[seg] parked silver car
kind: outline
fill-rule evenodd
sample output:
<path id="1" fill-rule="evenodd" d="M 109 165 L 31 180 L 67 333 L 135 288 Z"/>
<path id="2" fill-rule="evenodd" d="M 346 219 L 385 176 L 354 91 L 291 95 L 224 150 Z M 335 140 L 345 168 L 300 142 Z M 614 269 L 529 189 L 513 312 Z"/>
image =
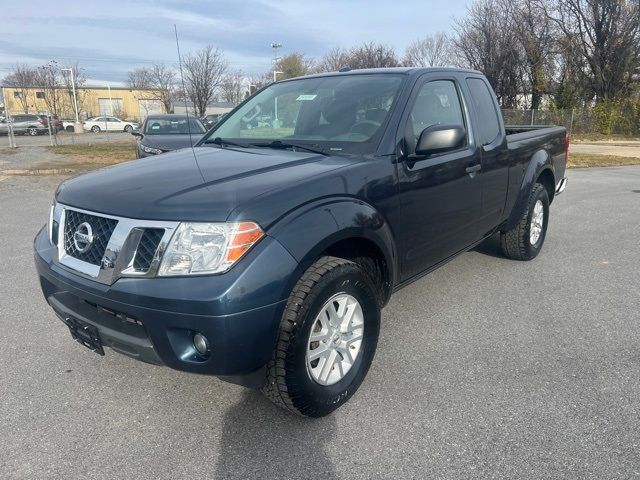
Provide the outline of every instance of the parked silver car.
<path id="1" fill-rule="evenodd" d="M 18 114 L 11 117 L 14 134 L 25 134 L 34 136 L 48 132 L 48 129 L 46 117 L 40 115 L 26 114 Z M 5 119 L 0 122 L 0 135 L 7 135 L 9 126 L 8 121 Z"/>

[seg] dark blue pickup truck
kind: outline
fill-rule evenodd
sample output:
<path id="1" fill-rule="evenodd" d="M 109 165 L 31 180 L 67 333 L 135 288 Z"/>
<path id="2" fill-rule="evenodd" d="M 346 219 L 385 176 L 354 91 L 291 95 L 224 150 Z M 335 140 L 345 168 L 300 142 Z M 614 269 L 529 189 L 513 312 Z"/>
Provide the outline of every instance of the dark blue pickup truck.
<path id="1" fill-rule="evenodd" d="M 409 68 L 338 72 L 276 82 L 253 95 L 222 120 L 194 147 L 89 173 L 63 182 L 56 192 L 49 222 L 35 238 L 35 260 L 45 298 L 78 342 L 103 355 L 105 346 L 141 361 L 213 376 L 261 390 L 278 405 L 305 416 L 324 416 L 348 400 L 363 381 L 376 350 L 381 311 L 393 292 L 499 232 L 506 257 L 529 261 L 539 254 L 545 239 L 551 201 L 564 189 L 568 139 L 563 127 L 517 127 L 506 130 L 489 82 L 476 70 Z"/>

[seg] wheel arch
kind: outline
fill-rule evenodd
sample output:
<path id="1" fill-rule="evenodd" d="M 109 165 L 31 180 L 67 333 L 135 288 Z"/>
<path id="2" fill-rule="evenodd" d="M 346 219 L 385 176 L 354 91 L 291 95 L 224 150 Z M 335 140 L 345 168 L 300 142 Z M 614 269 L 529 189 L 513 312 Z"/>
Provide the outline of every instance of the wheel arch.
<path id="1" fill-rule="evenodd" d="M 291 280 L 291 289 L 300 277 L 318 258 L 327 255 L 358 261 L 364 258 L 373 259 L 373 264 L 364 266 L 368 268 L 372 266 L 381 274 L 381 298 L 383 305 L 388 301 L 396 281 L 396 252 L 394 238 L 390 227 L 381 214 L 372 206 L 354 199 L 336 199 L 293 212 L 267 232 L 279 241 L 299 263 L 298 270 Z"/>
<path id="2" fill-rule="evenodd" d="M 539 182 L 544 186 L 548 193 L 549 197 L 549 203 L 552 202 L 555 192 L 555 175 L 553 169 L 552 160 L 548 152 L 544 149 L 540 149 L 533 154 L 523 176 L 518 195 L 508 219 L 502 230 L 510 230 L 517 224 L 527 206 L 527 201 L 534 185 Z"/>

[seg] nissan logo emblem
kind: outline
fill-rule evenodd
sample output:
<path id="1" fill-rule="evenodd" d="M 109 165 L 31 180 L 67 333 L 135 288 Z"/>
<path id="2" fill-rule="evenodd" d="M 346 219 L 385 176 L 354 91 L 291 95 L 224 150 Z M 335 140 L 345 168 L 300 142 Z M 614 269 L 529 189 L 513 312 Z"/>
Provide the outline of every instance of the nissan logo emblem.
<path id="1" fill-rule="evenodd" d="M 85 253 L 90 249 L 94 242 L 94 238 L 91 225 L 87 222 L 82 222 L 77 228 L 73 236 L 73 241 L 76 248 L 79 253 Z"/>

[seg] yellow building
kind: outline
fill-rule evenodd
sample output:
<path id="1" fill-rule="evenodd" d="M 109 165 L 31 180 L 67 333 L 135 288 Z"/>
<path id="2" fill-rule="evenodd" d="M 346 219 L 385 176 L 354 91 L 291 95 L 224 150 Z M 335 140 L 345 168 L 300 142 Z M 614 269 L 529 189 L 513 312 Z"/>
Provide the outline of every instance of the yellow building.
<path id="1" fill-rule="evenodd" d="M 78 109 L 80 120 L 99 115 L 113 115 L 122 119 L 135 120 L 141 120 L 151 114 L 166 113 L 162 103 L 155 94 L 153 90 L 139 89 L 130 89 L 126 87 L 94 87 L 84 86 L 76 90 Z M 56 114 L 65 119 L 75 119 L 72 92 L 65 87 L 56 88 L 30 87 L 26 88 L 2 87 L 2 94 L 6 111 L 12 114 L 26 113 L 41 114 Z"/>

